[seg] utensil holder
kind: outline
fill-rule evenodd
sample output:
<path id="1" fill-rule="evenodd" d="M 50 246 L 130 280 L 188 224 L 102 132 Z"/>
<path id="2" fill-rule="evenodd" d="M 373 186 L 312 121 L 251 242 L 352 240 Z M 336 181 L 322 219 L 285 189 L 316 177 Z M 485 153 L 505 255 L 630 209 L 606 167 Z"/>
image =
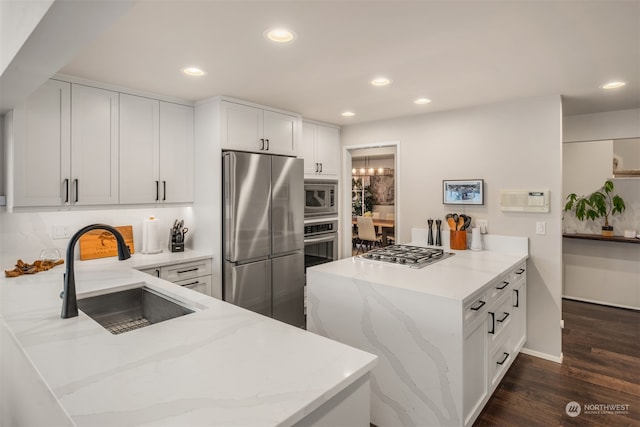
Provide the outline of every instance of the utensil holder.
<path id="1" fill-rule="evenodd" d="M 467 250 L 467 235 L 466 230 L 450 230 L 450 248 L 454 250 Z"/>

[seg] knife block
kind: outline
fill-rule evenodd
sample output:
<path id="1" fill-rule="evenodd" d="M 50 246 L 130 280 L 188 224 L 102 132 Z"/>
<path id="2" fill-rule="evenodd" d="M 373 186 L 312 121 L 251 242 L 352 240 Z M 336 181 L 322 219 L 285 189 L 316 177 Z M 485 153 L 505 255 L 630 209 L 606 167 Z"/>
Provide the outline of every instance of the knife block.
<path id="1" fill-rule="evenodd" d="M 450 248 L 454 250 L 467 250 L 467 235 L 466 230 L 450 230 Z"/>

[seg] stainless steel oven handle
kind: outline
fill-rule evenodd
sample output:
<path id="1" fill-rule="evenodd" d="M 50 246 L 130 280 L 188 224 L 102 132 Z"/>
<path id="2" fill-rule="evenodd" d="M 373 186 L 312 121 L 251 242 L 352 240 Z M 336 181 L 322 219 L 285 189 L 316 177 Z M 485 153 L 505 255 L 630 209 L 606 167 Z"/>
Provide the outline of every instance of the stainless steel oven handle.
<path id="1" fill-rule="evenodd" d="M 333 241 L 337 238 L 336 233 L 331 233 L 332 234 L 331 236 L 314 238 L 306 239 L 305 237 L 304 241 L 304 244 L 320 243 Z"/>

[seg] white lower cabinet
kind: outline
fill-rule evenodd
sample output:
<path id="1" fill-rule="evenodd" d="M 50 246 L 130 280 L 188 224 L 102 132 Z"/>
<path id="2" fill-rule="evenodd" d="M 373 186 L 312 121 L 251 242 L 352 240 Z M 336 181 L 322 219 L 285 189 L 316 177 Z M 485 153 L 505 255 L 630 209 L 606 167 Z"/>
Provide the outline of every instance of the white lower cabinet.
<path id="1" fill-rule="evenodd" d="M 466 302 L 463 311 L 464 336 L 463 349 L 463 404 L 464 426 L 471 425 L 495 390 L 526 341 L 526 263 L 525 262 L 499 277 Z"/>
<path id="2" fill-rule="evenodd" d="M 179 285 L 184 286 L 199 292 L 221 299 L 221 292 L 212 288 L 212 259 L 203 259 L 205 260 L 192 261 L 154 267 L 142 268 L 140 271 L 160 278 Z"/>

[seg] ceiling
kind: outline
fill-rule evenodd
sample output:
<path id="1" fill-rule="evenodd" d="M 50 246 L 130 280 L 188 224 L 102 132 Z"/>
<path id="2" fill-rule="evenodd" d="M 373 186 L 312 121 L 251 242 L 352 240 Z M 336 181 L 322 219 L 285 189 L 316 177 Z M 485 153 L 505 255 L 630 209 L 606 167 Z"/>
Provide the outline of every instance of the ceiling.
<path id="1" fill-rule="evenodd" d="M 473 106 L 513 99 L 546 95 L 562 95 L 564 115 L 640 108 L 640 1 L 355 1 L 168 1 L 138 1 L 128 12 L 61 69 L 60 73 L 148 92 L 195 101 L 217 95 L 226 95 L 300 113 L 307 118 L 343 125 Z M 290 45 L 276 45 L 263 38 L 263 31 L 274 26 L 286 26 L 298 35 Z M 194 64 L 208 73 L 200 78 L 186 77 L 179 70 Z M 599 86 L 614 79 L 629 82 L 624 88 L 604 92 Z M 381 74 L 393 80 L 387 87 L 373 87 L 368 82 Z M 433 100 L 430 104 L 419 106 L 412 101 L 421 96 Z M 347 118 L 340 116 L 345 109 L 357 115 Z"/>

